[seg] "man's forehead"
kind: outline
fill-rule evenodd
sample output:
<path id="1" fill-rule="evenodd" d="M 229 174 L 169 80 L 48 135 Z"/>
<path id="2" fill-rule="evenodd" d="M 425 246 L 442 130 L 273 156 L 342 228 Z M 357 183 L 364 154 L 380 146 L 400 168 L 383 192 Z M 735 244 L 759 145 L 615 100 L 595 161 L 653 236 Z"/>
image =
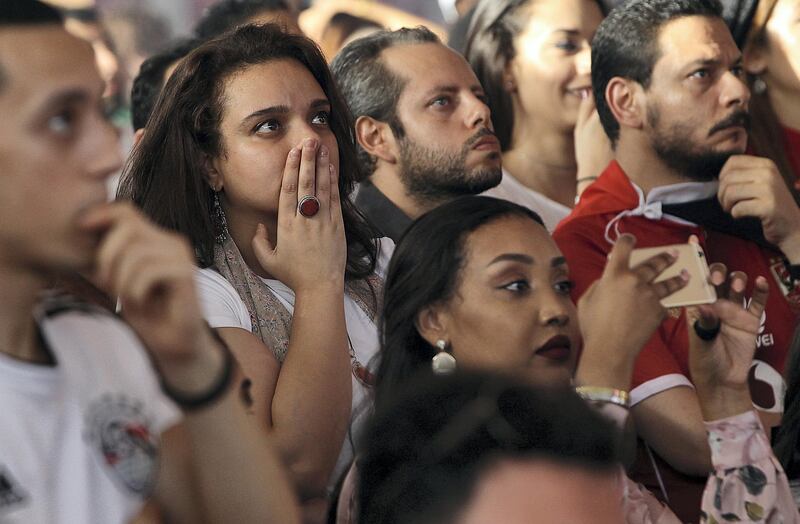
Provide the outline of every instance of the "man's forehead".
<path id="1" fill-rule="evenodd" d="M 407 44 L 390 47 L 382 52 L 381 58 L 385 66 L 398 76 L 408 79 L 410 83 L 420 87 L 438 85 L 462 85 L 466 84 L 470 87 L 479 86 L 477 78 L 464 58 L 444 44 L 427 42 L 419 44 Z"/>
<path id="2" fill-rule="evenodd" d="M 659 47 L 659 61 L 668 62 L 678 67 L 699 60 L 719 60 L 725 62 L 733 62 L 742 56 L 726 24 L 721 18 L 705 16 L 689 16 L 673 20 L 664 25 L 659 33 L 658 41 Z"/>
<path id="3" fill-rule="evenodd" d="M 12 85 L 16 80 L 27 84 L 26 80 L 39 81 L 57 81 L 59 77 L 72 78 L 84 78 L 91 81 L 95 68 L 93 52 L 89 44 L 71 35 L 60 25 L 50 24 L 35 26 L 14 26 L 0 28 L 0 64 Z"/>

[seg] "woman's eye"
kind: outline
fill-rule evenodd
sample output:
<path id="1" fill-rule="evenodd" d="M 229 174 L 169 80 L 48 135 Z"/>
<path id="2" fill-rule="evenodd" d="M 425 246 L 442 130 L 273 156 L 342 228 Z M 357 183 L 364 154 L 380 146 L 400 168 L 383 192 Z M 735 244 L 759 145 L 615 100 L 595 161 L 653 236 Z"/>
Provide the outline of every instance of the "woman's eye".
<path id="1" fill-rule="evenodd" d="M 690 77 L 700 79 L 704 79 L 708 77 L 710 72 L 706 69 L 701 69 L 691 73 Z"/>
<path id="2" fill-rule="evenodd" d="M 260 133 L 267 134 L 276 132 L 280 127 L 280 123 L 276 120 L 269 120 L 262 123 L 257 126 L 255 132 Z"/>
<path id="3" fill-rule="evenodd" d="M 317 113 L 312 120 L 312 123 L 316 125 L 321 125 L 325 126 L 329 125 L 330 121 L 330 113 L 326 111 L 322 111 Z"/>
<path id="4" fill-rule="evenodd" d="M 572 41 L 565 40 L 556 43 L 556 47 L 565 51 L 572 52 L 579 50 L 579 45 Z"/>
<path id="5" fill-rule="evenodd" d="M 62 135 L 69 134 L 72 130 L 74 124 L 75 118 L 71 111 L 65 111 L 49 118 L 47 122 L 48 129 L 54 133 Z"/>
<path id="6" fill-rule="evenodd" d="M 569 295 L 573 290 L 575 285 L 573 281 L 568 280 L 564 280 L 556 283 L 554 287 L 556 291 L 562 294 Z"/>
<path id="7" fill-rule="evenodd" d="M 503 286 L 503 289 L 514 292 L 522 292 L 528 290 L 530 287 L 527 281 L 523 280 L 519 280 L 512 282 Z"/>
<path id="8" fill-rule="evenodd" d="M 744 76 L 744 70 L 743 66 L 739 65 L 740 66 L 734 66 L 731 70 L 732 73 L 738 78 L 743 78 Z"/>

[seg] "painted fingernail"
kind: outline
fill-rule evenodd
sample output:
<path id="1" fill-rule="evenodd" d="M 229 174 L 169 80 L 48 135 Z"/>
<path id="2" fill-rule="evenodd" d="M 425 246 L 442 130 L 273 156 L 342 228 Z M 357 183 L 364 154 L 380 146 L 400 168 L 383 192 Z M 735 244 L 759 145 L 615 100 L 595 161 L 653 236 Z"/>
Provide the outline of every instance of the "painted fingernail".
<path id="1" fill-rule="evenodd" d="M 311 149 L 316 148 L 317 144 L 317 140 L 313 138 L 307 138 L 304 143 L 304 146 Z"/>
<path id="2" fill-rule="evenodd" d="M 675 249 L 673 249 L 669 251 L 669 254 L 673 260 L 678 258 L 680 253 L 679 250 Z"/>
<path id="3" fill-rule="evenodd" d="M 329 152 L 327 147 L 324 145 L 322 145 L 319 151 L 320 157 L 324 158 L 327 157 Z"/>
<path id="4" fill-rule="evenodd" d="M 335 173 L 335 169 L 333 165 L 334 164 L 329 164 L 329 171 L 332 175 L 333 174 Z"/>
<path id="5" fill-rule="evenodd" d="M 684 269 L 682 269 L 680 273 L 680 275 L 681 279 L 685 282 L 688 282 L 690 278 L 690 274 L 688 270 Z"/>

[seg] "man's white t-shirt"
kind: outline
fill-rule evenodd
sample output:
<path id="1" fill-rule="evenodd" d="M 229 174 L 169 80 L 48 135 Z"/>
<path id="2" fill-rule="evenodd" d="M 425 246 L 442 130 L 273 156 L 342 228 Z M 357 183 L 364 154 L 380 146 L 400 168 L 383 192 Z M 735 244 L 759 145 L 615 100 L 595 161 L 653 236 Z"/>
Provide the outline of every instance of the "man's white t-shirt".
<path id="1" fill-rule="evenodd" d="M 507 200 L 535 211 L 542 219 L 548 232 L 552 233 L 559 222 L 569 215 L 572 209 L 525 186 L 503 169 L 502 179 L 499 185 L 486 191 L 481 195 Z"/>
<path id="2" fill-rule="evenodd" d="M 180 412 L 161 392 L 156 376 L 140 342 L 125 324 L 108 314 L 88 309 L 72 308 L 40 313 L 38 319 L 40 332 L 56 361 L 56 366 L 31 364 L 0 354 L 0 521 L 4 524 L 95 524 L 113 524 L 127 522 L 139 512 L 156 479 L 160 434 L 180 420 Z"/>
<path id="3" fill-rule="evenodd" d="M 234 327 L 251 332 L 252 325 L 250 317 L 245 305 L 232 285 L 221 275 L 213 269 L 201 269 L 196 271 L 196 279 L 201 302 L 206 320 L 212 328 Z M 374 373 L 378 369 L 376 356 L 380 347 L 377 326 L 353 299 L 345 295 L 345 318 L 348 335 L 357 360 Z M 354 456 L 354 449 L 371 408 L 372 395 L 369 389 L 353 376 L 352 381 L 352 409 L 350 429 L 346 438 L 329 483 L 329 487 L 333 486 L 351 463 Z M 273 279 L 262 279 L 291 314 L 295 298 L 292 290 L 282 283 Z M 382 238 L 375 273 L 383 280 L 395 244 L 388 238 Z"/>

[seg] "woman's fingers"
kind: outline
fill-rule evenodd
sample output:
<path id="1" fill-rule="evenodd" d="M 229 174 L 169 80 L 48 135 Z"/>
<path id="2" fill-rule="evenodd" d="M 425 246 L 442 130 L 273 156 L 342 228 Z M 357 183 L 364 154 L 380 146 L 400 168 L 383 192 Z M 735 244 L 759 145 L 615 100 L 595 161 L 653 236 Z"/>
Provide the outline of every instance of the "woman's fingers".
<path id="1" fill-rule="evenodd" d="M 735 271 L 730 274 L 729 280 L 730 280 L 728 296 L 726 297 L 732 302 L 740 306 L 744 307 L 744 294 L 747 284 L 748 278 L 746 274 L 740 271 Z"/>
<path id="2" fill-rule="evenodd" d="M 317 167 L 317 163 L 319 148 L 319 141 L 315 138 L 306 138 L 303 144 L 298 179 L 298 201 L 306 196 L 315 196 L 315 188 Z"/>
<path id="3" fill-rule="evenodd" d="M 343 214 L 341 204 L 339 186 L 339 170 L 331 163 L 329 167 L 330 195 L 330 216 L 334 223 L 343 223 Z"/>
<path id="4" fill-rule="evenodd" d="M 609 274 L 615 274 L 620 275 L 628 271 L 630 267 L 630 257 L 636 243 L 636 238 L 632 235 L 628 234 L 624 234 L 619 236 L 614 245 L 607 258 L 607 262 L 605 272 Z"/>
<path id="5" fill-rule="evenodd" d="M 769 294 L 769 285 L 767 279 L 762 276 L 760 276 L 755 279 L 751 301 L 748 307 L 748 311 L 755 316 L 760 319 L 764 312 Z"/>
<path id="6" fill-rule="evenodd" d="M 633 268 L 633 271 L 639 275 L 640 279 L 645 282 L 652 282 L 668 268 L 674 264 L 677 259 L 676 254 L 668 252 L 662 252 L 642 262 Z"/>
<path id="7" fill-rule="evenodd" d="M 268 237 L 266 226 L 263 224 L 259 223 L 257 227 L 256 232 L 251 242 L 254 253 L 259 262 L 266 271 L 268 269 L 274 256 L 274 247 Z"/>
<path id="8" fill-rule="evenodd" d="M 675 276 L 653 284 L 651 284 L 653 290 L 658 298 L 661 299 L 665 298 L 685 287 L 689 281 L 689 276 L 688 272 L 682 271 L 680 274 Z"/>
<path id="9" fill-rule="evenodd" d="M 315 182 L 316 196 L 320 203 L 320 213 L 328 213 L 328 209 L 330 205 L 330 191 L 331 187 L 330 174 L 330 167 L 332 164 L 330 161 L 330 152 L 327 146 L 321 145 L 317 156 L 315 178 Z"/>
<path id="10" fill-rule="evenodd" d="M 288 155 L 284 170 L 279 198 L 278 213 L 279 217 L 293 217 L 297 211 L 298 197 L 298 183 L 302 152 L 301 147 L 296 147 L 291 149 Z"/>

